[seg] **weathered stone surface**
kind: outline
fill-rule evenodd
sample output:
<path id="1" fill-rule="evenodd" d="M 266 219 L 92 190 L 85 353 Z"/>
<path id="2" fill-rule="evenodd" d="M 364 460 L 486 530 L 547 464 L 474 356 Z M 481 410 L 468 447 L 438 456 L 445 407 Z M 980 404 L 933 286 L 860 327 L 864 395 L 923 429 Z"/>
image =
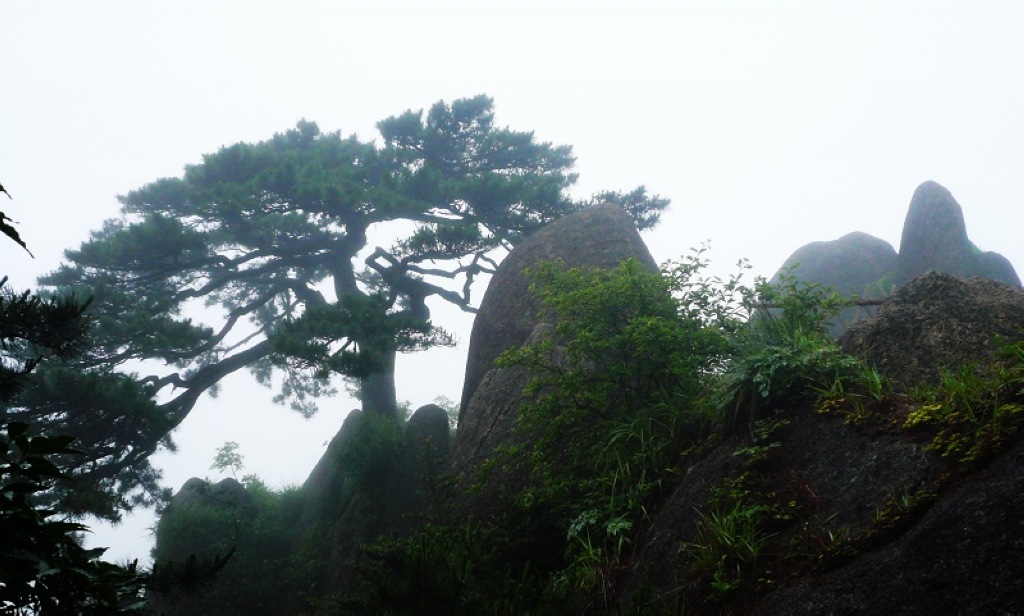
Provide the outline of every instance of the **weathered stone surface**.
<path id="1" fill-rule="evenodd" d="M 776 283 L 793 264 L 800 264 L 792 273 L 797 280 L 835 288 L 843 295 L 856 295 L 861 299 L 883 299 L 896 287 L 904 285 L 916 277 L 931 271 L 943 272 L 961 279 L 980 276 L 1020 288 L 1021 282 L 1012 264 L 1003 256 L 994 252 L 982 252 L 968 239 L 963 210 L 947 189 L 932 181 L 926 181 L 916 189 L 905 220 L 899 253 L 884 241 L 863 233 L 852 233 L 830 242 L 815 242 L 800 248 L 790 256 L 773 278 Z M 860 307 L 844 310 L 833 325 L 833 333 L 839 335 L 850 325 L 876 313 L 874 308 Z"/>
<path id="2" fill-rule="evenodd" d="M 240 482 L 232 478 L 226 478 L 215 484 L 211 484 L 206 480 L 193 477 L 186 481 L 172 499 L 168 510 L 179 510 L 189 507 L 199 506 L 222 507 L 228 508 L 235 507 L 244 507 L 251 504 L 251 496 Z"/>
<path id="3" fill-rule="evenodd" d="M 1024 445 L 1020 445 L 968 482 L 963 483 L 929 509 L 906 533 L 882 548 L 865 554 L 843 567 L 780 589 L 761 601 L 754 613 L 767 615 L 828 614 L 1021 614 L 1024 606 L 1024 520 L 1020 513 L 1024 508 Z"/>
<path id="4" fill-rule="evenodd" d="M 976 274 L 975 255 L 968 237 L 962 209 L 947 189 L 932 180 L 920 185 L 913 195 L 903 227 L 896 278 L 896 283 L 901 286 L 916 277 L 929 271 L 940 271 L 962 279 Z"/>
<path id="5" fill-rule="evenodd" d="M 486 373 L 471 401 L 464 411 L 464 421 L 460 424 L 449 466 L 460 471 L 473 471 L 491 456 L 496 447 L 506 442 L 523 400 L 522 391 L 532 376 L 525 367 L 515 366 L 503 368 L 493 368 Z M 533 344 L 545 338 L 552 327 L 549 323 L 537 323 L 531 336 L 520 344 Z"/>
<path id="6" fill-rule="evenodd" d="M 716 493 L 728 480 L 746 476 L 748 489 L 753 489 L 753 476 L 759 477 L 758 493 L 772 492 L 801 506 L 801 521 L 794 525 L 781 524 L 773 530 L 771 545 L 787 551 L 799 551 L 800 535 L 807 527 L 841 529 L 852 537 L 868 531 L 892 494 L 910 494 L 935 475 L 935 457 L 921 445 L 893 435 L 876 436 L 864 434 L 845 424 L 841 418 L 809 412 L 786 416 L 792 423 L 773 432 L 772 440 L 778 443 L 776 456 L 752 473 L 735 451 L 750 444 L 743 436 L 731 437 L 688 468 L 675 490 L 652 518 L 650 529 L 646 531 L 624 582 L 624 606 L 633 601 L 651 608 L 651 613 L 662 613 L 682 591 L 698 597 L 697 587 L 708 580 L 698 579 L 692 569 L 694 545 L 708 540 L 699 536 L 702 516 L 715 511 Z M 703 614 L 734 613 L 718 605 L 687 605 L 686 613 Z M 827 609 L 805 613 L 838 613 Z M 735 613 L 751 613 L 750 606 Z"/>
<path id="7" fill-rule="evenodd" d="M 495 470 L 486 486 L 471 495 L 464 490 L 478 480 L 477 472 L 492 455 L 496 447 L 509 443 L 510 432 L 523 401 L 523 390 L 532 375 L 523 367 L 493 368 L 493 360 L 508 347 L 539 341 L 549 333 L 551 325 L 538 320 L 539 304 L 529 291 L 529 281 L 524 272 L 526 268 L 543 261 L 561 260 L 568 267 L 614 268 L 629 258 L 635 258 L 655 271 L 657 266 L 628 216 L 617 206 L 603 205 L 588 208 L 545 227 L 519 245 L 502 263 L 490 284 L 473 328 L 460 421 L 448 466 L 456 477 L 456 489 L 462 491 L 453 502 L 460 515 L 486 516 L 507 511 L 508 498 L 515 496 L 526 480 L 509 469 Z M 544 532 L 534 523 L 524 523 L 534 537 Z"/>
<path id="8" fill-rule="evenodd" d="M 897 263 L 897 252 L 888 242 L 862 232 L 853 232 L 835 240 L 810 243 L 797 250 L 788 258 L 775 276 L 772 282 L 778 282 L 784 272 L 795 267 L 793 274 L 797 279 L 805 282 L 835 287 L 843 295 L 855 294 L 862 298 L 874 298 L 878 296 L 879 285 L 884 283 L 883 279 L 894 271 Z"/>
<path id="9" fill-rule="evenodd" d="M 589 267 L 612 268 L 629 258 L 636 258 L 655 269 L 657 265 L 629 217 L 620 207 L 606 204 L 586 208 L 540 229 L 522 242 L 502 263 L 493 277 L 483 298 L 471 334 L 464 387 L 461 403 L 460 434 L 466 409 L 473 394 L 499 354 L 509 347 L 523 344 L 533 331 L 540 306 L 529 291 L 529 283 L 522 270 L 543 261 L 561 260 L 569 267 Z"/>
<path id="10" fill-rule="evenodd" d="M 909 386 L 919 382 L 937 382 L 943 369 L 955 368 L 965 363 L 984 362 L 990 358 L 996 347 L 994 340 L 997 335 L 1008 341 L 1020 338 L 1024 331 L 1024 290 L 984 278 L 973 278 L 962 282 L 951 275 L 931 272 L 898 289 L 882 306 L 876 318 L 856 324 L 838 339 L 844 351 L 867 360 L 896 384 Z"/>

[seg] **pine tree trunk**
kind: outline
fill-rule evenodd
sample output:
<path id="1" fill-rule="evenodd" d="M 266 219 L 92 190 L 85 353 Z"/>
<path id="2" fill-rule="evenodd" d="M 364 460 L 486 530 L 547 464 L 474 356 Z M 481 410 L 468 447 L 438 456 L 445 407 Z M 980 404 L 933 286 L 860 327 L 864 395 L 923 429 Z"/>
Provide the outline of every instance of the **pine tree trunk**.
<path id="1" fill-rule="evenodd" d="M 375 413 L 380 415 L 397 416 L 397 397 L 395 383 L 395 360 L 397 352 L 393 349 L 387 352 L 386 368 L 382 371 L 361 379 L 360 384 L 363 411 Z"/>

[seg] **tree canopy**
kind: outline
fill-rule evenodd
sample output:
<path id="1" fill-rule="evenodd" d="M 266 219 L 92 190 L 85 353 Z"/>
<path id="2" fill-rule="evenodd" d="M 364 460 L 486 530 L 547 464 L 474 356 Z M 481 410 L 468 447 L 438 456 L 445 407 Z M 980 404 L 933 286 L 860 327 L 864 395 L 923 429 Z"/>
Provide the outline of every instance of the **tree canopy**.
<path id="1" fill-rule="evenodd" d="M 356 383 L 364 410 L 395 415 L 394 355 L 453 342 L 447 332 L 431 322 L 427 299 L 437 298 L 473 312 L 472 283 L 495 269 L 497 255 L 540 226 L 588 204 L 568 197 L 574 180 L 572 147 L 537 141 L 533 134 L 496 126 L 491 98 L 478 96 L 390 117 L 378 123 L 380 143 L 324 132 L 308 120 L 263 142 L 230 145 L 186 168 L 182 177 L 160 179 L 120 197 L 122 212 L 67 255 L 64 265 L 39 281 L 54 290 L 83 290 L 94 298 L 89 312 L 95 324 L 88 349 L 73 365 L 41 373 L 41 385 L 18 411 L 27 418 L 76 426 L 72 434 L 92 434 L 92 472 L 125 489 L 154 480 L 144 461 L 188 414 L 204 392 L 213 392 L 223 377 L 244 368 L 277 392 L 276 399 L 307 415 L 316 411 L 316 398 L 333 392 L 331 376 L 342 375 Z M 593 199 L 620 202 L 642 228 L 652 226 L 669 200 L 648 196 L 642 187 L 627 193 L 605 192 Z M 375 245 L 386 234 L 389 245 Z"/>

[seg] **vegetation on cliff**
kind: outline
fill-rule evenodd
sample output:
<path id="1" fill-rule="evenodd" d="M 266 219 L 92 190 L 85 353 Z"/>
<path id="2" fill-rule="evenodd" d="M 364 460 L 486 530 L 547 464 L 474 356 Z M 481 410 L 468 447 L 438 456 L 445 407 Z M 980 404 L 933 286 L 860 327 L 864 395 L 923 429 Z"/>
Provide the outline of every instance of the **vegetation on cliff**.
<path id="1" fill-rule="evenodd" d="M 500 450 L 479 480 L 500 467 L 507 476 L 527 477 L 527 489 L 509 496 L 507 515 L 466 520 L 453 508 L 407 539 L 388 539 L 372 548 L 380 557 L 359 606 L 385 613 L 746 613 L 775 589 L 842 565 L 858 554 L 899 538 L 952 484 L 1016 442 L 1022 422 L 1021 345 L 1008 345 L 994 369 L 948 371 L 939 386 L 897 392 L 876 369 L 841 351 L 828 332 L 828 322 L 845 304 L 833 291 L 789 280 L 780 285 L 702 279 L 700 254 L 657 275 L 628 262 L 616 271 L 562 270 L 552 264 L 533 268 L 534 286 L 555 326 L 547 340 L 505 353 L 502 363 L 529 366 L 535 375 L 515 430 L 528 437 Z M 815 470 L 813 458 L 791 459 L 816 429 L 832 449 L 861 440 L 890 468 L 875 477 L 878 483 L 825 498 L 816 492 L 836 490 L 834 459 Z M 668 519 L 685 529 L 662 550 L 678 550 L 665 560 L 652 552 Z M 915 466 L 902 471 L 898 459 L 911 453 Z M 837 416 L 845 425 L 824 429 Z"/>

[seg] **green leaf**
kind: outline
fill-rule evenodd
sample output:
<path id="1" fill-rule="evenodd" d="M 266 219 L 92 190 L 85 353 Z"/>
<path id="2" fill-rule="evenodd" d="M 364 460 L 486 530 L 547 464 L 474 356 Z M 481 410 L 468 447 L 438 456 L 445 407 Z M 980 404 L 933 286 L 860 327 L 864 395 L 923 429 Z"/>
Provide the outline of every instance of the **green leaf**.
<path id="1" fill-rule="evenodd" d="M 30 255 L 34 257 L 24 241 L 21 238 L 16 229 L 7 222 L 8 221 L 15 222 L 2 212 L 0 212 L 0 231 L 25 249 Z"/>

